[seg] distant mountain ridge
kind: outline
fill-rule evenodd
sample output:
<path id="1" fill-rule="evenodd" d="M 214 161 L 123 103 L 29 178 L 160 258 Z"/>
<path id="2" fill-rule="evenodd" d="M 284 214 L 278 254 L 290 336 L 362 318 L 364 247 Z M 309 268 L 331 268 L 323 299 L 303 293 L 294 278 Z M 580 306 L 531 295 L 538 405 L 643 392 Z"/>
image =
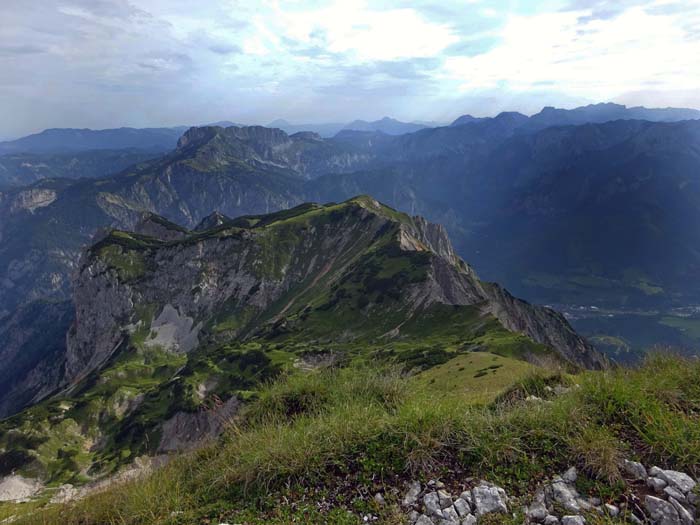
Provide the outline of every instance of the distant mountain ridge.
<path id="1" fill-rule="evenodd" d="M 512 111 L 510 115 L 517 115 L 521 116 L 522 125 L 530 131 L 553 126 L 578 125 L 589 123 L 602 123 L 617 120 L 645 120 L 653 122 L 669 122 L 700 119 L 700 110 L 683 108 L 648 108 L 639 106 L 633 107 L 612 103 L 600 103 L 569 109 L 562 109 L 549 106 L 544 108 L 540 112 L 529 117 Z M 497 117 L 485 117 L 477 118 L 470 115 L 462 115 L 452 122 L 450 126 L 459 126 Z"/>
<path id="2" fill-rule="evenodd" d="M 48 129 L 39 133 L 20 138 L 12 141 L 0 142 L 0 155 L 10 153 L 72 153 L 85 151 L 106 149 L 113 150 L 134 148 L 142 150 L 163 152 L 172 149 L 180 136 L 188 128 L 182 127 L 174 128 L 124 128 L 99 130 L 63 128 Z"/>

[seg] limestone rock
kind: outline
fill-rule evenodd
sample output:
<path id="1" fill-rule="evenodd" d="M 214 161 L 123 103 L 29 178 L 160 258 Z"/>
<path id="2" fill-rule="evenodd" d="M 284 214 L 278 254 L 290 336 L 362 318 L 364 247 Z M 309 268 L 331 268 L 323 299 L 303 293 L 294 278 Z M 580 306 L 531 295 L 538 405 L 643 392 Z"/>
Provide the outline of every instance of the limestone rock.
<path id="1" fill-rule="evenodd" d="M 645 496 L 645 506 L 652 520 L 655 525 L 682 525 L 677 511 L 671 503 L 653 496 Z"/>
<path id="2" fill-rule="evenodd" d="M 671 470 L 660 470 L 657 476 L 663 480 L 669 485 L 679 490 L 684 494 L 690 491 L 695 487 L 696 483 L 692 478 L 685 473 Z"/>
<path id="3" fill-rule="evenodd" d="M 561 525 L 585 525 L 586 521 L 582 516 L 578 515 L 566 515 L 568 516 L 563 516 L 561 521 Z"/>
<path id="4" fill-rule="evenodd" d="M 477 516 L 482 516 L 491 513 L 507 512 L 507 506 L 505 500 L 505 492 L 497 487 L 489 486 L 482 484 L 472 489 L 472 493 L 473 503 L 476 509 Z"/>
<path id="5" fill-rule="evenodd" d="M 636 480 L 644 480 L 648 477 L 646 469 L 641 463 L 636 462 L 628 460 L 623 460 L 621 467 L 624 473 L 629 479 Z"/>
<path id="6" fill-rule="evenodd" d="M 410 484 L 410 486 L 403 499 L 401 503 L 405 506 L 410 506 L 414 504 L 417 500 L 421 492 L 422 488 L 420 482 L 415 481 Z"/>

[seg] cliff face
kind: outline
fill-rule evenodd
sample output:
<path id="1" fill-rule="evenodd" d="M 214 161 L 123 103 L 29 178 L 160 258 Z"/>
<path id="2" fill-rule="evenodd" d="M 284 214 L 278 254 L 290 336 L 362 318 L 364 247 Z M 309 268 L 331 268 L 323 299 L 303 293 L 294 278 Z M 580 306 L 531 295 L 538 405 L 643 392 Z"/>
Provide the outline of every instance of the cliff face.
<path id="1" fill-rule="evenodd" d="M 444 230 L 419 218 L 411 218 L 385 207 L 368 197 L 360 197 L 336 206 L 307 205 L 268 216 L 247 217 L 204 232 L 193 233 L 178 239 L 152 237 L 117 231 L 95 245 L 85 256 L 75 286 L 76 321 L 68 339 L 65 382 L 72 384 L 103 364 L 139 330 L 147 334 L 143 344 L 170 352 L 186 352 L 213 341 L 267 337 L 276 327 L 307 333 L 310 338 L 337 337 L 347 340 L 402 336 L 402 326 L 437 305 L 477 306 L 483 314 L 495 317 L 506 329 L 517 332 L 558 352 L 565 360 L 587 367 L 601 366 L 600 357 L 557 313 L 519 301 L 498 286 L 481 283 L 472 269 L 456 256 Z M 327 328 L 315 322 L 316 311 L 341 311 L 346 323 L 335 333 L 336 325 L 329 322 Z M 349 308 L 344 304 L 358 301 L 362 308 Z"/>

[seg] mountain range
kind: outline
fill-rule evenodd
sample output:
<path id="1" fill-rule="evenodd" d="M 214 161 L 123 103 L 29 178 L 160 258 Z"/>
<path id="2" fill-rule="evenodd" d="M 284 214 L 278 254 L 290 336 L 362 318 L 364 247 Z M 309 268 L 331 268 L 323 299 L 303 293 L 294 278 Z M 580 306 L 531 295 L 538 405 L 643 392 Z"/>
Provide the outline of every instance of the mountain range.
<path id="1" fill-rule="evenodd" d="M 455 126 L 428 128 L 402 135 L 345 130 L 329 140 L 309 131 L 289 135 L 280 130 L 260 127 L 195 127 L 182 134 L 174 150 L 151 160 L 141 158 L 120 173 L 90 180 L 43 179 L 26 186 L 0 191 L 0 319 L 10 327 L 31 308 L 47 308 L 45 301 L 66 301 L 71 295 L 71 277 L 77 269 L 81 251 L 103 228 L 133 229 L 146 211 L 155 213 L 191 229 L 215 210 L 229 217 L 272 212 L 310 201 L 341 201 L 359 194 L 368 194 L 398 209 L 445 225 L 460 255 L 475 265 L 486 279 L 502 283 L 517 295 L 539 303 L 608 305 L 619 308 L 697 305 L 700 290 L 693 282 L 699 265 L 696 228 L 700 198 L 698 180 L 700 121 L 654 122 L 628 119 L 540 128 L 541 115 L 550 113 L 564 123 L 588 114 L 597 117 L 612 109 L 617 117 L 621 107 L 605 105 L 574 110 L 545 111 L 531 118 L 511 112 Z M 673 110 L 645 110 L 654 117 L 674 118 L 688 114 Z M 104 164 L 105 174 L 131 159 L 126 154 Z M 73 154 L 88 167 L 91 154 Z M 630 107 L 630 117 L 640 110 Z"/>

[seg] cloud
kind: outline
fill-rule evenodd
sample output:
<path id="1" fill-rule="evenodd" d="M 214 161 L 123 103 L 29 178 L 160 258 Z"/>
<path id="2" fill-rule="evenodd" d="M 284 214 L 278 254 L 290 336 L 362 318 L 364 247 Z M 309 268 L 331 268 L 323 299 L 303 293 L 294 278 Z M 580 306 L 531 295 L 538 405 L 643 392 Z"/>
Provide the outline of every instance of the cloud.
<path id="1" fill-rule="evenodd" d="M 678 21 L 681 14 L 651 14 L 642 6 L 622 10 L 612 17 L 590 17 L 591 10 L 568 10 L 532 16 L 511 16 L 501 31 L 499 45 L 485 53 L 472 57 L 451 57 L 446 60 L 446 68 L 450 77 L 458 81 L 461 91 L 491 89 L 502 85 L 521 93 L 542 82 L 556 83 L 568 94 L 609 99 L 651 80 L 657 81 L 669 89 L 681 85 L 700 86 L 700 69 L 697 65 L 697 58 L 700 54 L 700 43 L 688 40 L 686 32 Z"/>
<path id="2" fill-rule="evenodd" d="M 377 118 L 388 114 L 406 120 L 449 120 L 464 112 L 483 113 L 504 110 L 536 111 L 543 105 L 568 105 L 609 99 L 639 101 L 652 106 L 655 98 L 667 105 L 698 104 L 692 94 L 700 89 L 700 69 L 696 64 L 700 43 L 700 3 L 696 0 L 550 0 L 542 2 L 439 0 L 262 0 L 254 3 L 241 0 L 46 0 L 3 0 L 0 4 L 0 112 L 3 116 L 2 135 L 15 135 L 56 126 L 93 127 L 167 125 L 223 120 L 266 122 L 279 117 L 301 121 L 336 121 Z"/>

